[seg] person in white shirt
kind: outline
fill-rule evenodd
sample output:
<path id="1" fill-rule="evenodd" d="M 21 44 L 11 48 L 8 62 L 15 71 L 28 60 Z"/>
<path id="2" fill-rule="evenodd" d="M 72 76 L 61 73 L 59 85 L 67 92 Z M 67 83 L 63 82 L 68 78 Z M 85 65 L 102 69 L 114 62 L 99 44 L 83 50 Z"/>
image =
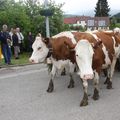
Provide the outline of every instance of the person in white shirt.
<path id="1" fill-rule="evenodd" d="M 21 31 L 20 33 L 20 28 L 16 28 L 16 30 L 18 38 L 19 48 L 19 52 L 22 53 L 23 51 L 23 43 L 24 37 L 22 33 Z"/>

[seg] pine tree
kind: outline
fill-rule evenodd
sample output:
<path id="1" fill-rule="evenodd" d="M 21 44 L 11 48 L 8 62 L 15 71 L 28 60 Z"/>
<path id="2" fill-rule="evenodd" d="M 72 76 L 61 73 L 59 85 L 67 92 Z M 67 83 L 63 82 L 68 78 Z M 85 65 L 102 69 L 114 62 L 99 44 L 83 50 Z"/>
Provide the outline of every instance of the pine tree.
<path id="1" fill-rule="evenodd" d="M 108 4 L 107 0 L 98 0 L 98 1 L 95 8 L 95 16 L 98 17 L 104 17 L 109 16 L 110 9 Z"/>

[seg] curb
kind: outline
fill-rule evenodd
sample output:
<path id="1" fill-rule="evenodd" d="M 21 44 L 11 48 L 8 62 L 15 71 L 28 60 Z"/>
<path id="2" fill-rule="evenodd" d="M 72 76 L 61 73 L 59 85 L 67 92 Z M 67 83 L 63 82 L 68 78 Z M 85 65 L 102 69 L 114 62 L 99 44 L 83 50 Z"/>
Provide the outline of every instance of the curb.
<path id="1" fill-rule="evenodd" d="M 0 69 L 4 68 L 15 67 L 22 66 L 31 65 L 35 65 L 30 63 L 29 63 L 27 64 L 23 64 L 11 65 L 0 65 Z"/>
<path id="2" fill-rule="evenodd" d="M 42 64 L 46 62 L 42 62 L 40 63 L 33 63 L 35 64 L 31 63 L 22 64 L 10 65 L 0 65 L 0 69 L 5 68 L 14 67 L 25 66 L 29 65 Z"/>

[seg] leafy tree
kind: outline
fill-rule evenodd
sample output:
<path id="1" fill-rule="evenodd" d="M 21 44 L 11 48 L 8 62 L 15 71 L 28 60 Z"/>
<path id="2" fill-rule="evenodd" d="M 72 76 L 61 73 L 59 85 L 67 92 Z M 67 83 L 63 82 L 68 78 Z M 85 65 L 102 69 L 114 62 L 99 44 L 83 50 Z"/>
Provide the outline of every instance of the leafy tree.
<path id="1" fill-rule="evenodd" d="M 107 0 L 98 0 L 98 1 L 95 8 L 95 16 L 98 17 L 104 17 L 109 16 L 110 9 L 108 4 Z"/>
<path id="2" fill-rule="evenodd" d="M 7 5 L 7 0 L 0 0 L 0 8 L 1 12 L 3 9 L 4 11 Z"/>
<path id="3" fill-rule="evenodd" d="M 20 27 L 25 37 L 25 47 L 27 44 L 26 45 L 27 39 L 27 35 L 30 30 L 35 36 L 38 32 L 42 32 L 41 33 L 44 37 L 46 33 L 45 30 L 45 17 L 40 15 L 40 12 L 43 8 L 44 10 L 44 5 L 40 4 L 39 1 L 40 0 L 19 0 L 18 2 L 15 0 L 0 0 L 0 30 L 3 24 L 7 24 L 10 28 L 13 27 Z M 54 12 L 53 16 L 49 17 L 50 23 L 50 34 L 51 36 L 56 34 L 62 31 L 69 29 L 69 27 L 68 26 L 64 24 L 63 19 L 63 11 L 61 9 L 63 5 L 64 4 L 60 4 L 56 5 L 56 3 L 51 1 L 49 3 L 49 8 L 53 10 Z"/>

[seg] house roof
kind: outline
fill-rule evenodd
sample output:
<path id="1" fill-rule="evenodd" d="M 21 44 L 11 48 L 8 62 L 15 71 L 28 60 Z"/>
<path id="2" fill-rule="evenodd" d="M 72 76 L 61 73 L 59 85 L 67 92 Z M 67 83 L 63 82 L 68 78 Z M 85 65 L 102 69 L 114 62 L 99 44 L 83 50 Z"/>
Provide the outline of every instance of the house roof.
<path id="1" fill-rule="evenodd" d="M 101 21 L 105 21 L 105 26 L 108 26 L 110 23 L 109 17 L 97 17 L 83 16 L 78 16 L 74 17 L 64 18 L 64 23 L 67 24 L 76 24 L 78 20 L 79 21 L 86 21 L 84 22 L 88 23 L 88 20 L 93 20 L 94 22 L 94 26 L 98 26 L 100 20 Z"/>
<path id="2" fill-rule="evenodd" d="M 89 16 L 78 16 L 74 17 L 64 18 L 64 23 L 67 24 L 74 24 L 78 22 L 76 21 L 85 21 L 89 18 L 92 18 Z"/>

